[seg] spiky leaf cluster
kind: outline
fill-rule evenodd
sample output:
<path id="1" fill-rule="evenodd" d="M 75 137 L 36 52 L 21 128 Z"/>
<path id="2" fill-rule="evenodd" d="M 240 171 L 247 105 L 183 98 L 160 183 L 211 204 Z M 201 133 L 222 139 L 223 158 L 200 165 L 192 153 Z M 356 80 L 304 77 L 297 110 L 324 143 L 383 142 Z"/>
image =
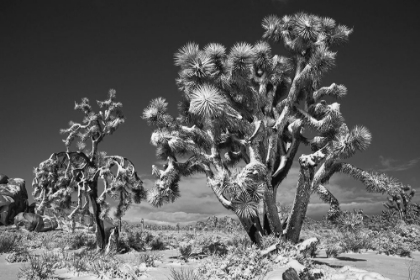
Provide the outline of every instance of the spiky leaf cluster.
<path id="1" fill-rule="evenodd" d="M 80 103 L 75 103 L 75 109 L 84 113 L 83 123 L 76 123 L 70 120 L 69 128 L 60 130 L 60 133 L 68 135 L 63 141 L 68 151 L 72 143 L 78 138 L 77 147 L 81 152 L 86 146 L 86 141 L 90 140 L 97 143 L 101 141 L 107 135 L 113 134 L 113 133 L 124 121 L 124 117 L 121 109 L 123 104 L 115 101 L 116 97 L 116 91 L 112 89 L 109 92 L 109 99 L 102 101 L 97 101 L 98 107 L 103 110 L 96 113 L 93 110 L 89 103 L 89 99 L 83 97 Z"/>

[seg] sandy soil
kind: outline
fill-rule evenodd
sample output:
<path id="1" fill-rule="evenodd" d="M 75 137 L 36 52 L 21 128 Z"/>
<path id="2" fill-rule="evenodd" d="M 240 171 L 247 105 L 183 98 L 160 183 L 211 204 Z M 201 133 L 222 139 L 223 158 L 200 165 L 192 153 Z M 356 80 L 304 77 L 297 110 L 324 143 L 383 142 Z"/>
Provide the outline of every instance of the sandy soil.
<path id="1" fill-rule="evenodd" d="M 384 276 L 393 280 L 408 280 L 408 261 L 409 263 L 412 259 L 420 269 L 420 253 L 418 252 L 412 253 L 412 258 L 404 258 L 396 256 L 389 256 L 378 254 L 374 252 L 360 253 L 351 253 L 341 254 L 336 258 L 327 258 L 325 252 L 321 251 L 320 255 L 313 259 L 315 263 L 328 265 L 335 268 L 340 268 L 344 266 L 350 266 L 362 269 L 371 272 L 376 272 Z"/>
<path id="2" fill-rule="evenodd" d="M 319 255 L 313 259 L 317 264 L 324 264 L 338 269 L 344 266 L 350 266 L 373 272 L 379 273 L 388 278 L 395 280 L 404 280 L 408 279 L 408 270 L 407 263 L 412 259 L 420 268 L 420 252 L 412 253 L 413 259 L 391 256 L 379 255 L 374 252 L 360 253 L 350 253 L 342 254 L 336 258 L 327 258 L 325 252 L 321 251 Z M 193 268 L 198 265 L 198 261 L 191 261 L 186 264 L 181 264 L 177 258 L 178 254 L 178 250 L 166 250 L 157 252 L 163 255 L 163 263 L 156 268 L 153 268 L 148 271 L 149 277 L 144 279 L 163 280 L 167 280 L 170 275 L 171 268 Z M 5 280 L 15 280 L 20 267 L 24 264 L 21 263 L 13 264 L 8 263 L 4 258 L 8 255 L 4 254 L 0 256 L 0 279 Z M 97 278 L 93 276 L 85 275 L 77 276 L 63 269 L 55 271 L 56 276 L 64 280 L 78 279 L 83 280 L 96 280 Z M 124 258 L 123 254 L 121 257 Z"/>

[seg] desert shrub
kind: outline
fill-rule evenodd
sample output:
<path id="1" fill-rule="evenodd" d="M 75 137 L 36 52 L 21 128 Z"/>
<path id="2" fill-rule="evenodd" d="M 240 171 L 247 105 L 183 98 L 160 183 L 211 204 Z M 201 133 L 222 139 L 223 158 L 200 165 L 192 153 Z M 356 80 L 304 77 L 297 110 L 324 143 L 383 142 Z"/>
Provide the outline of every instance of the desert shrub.
<path id="1" fill-rule="evenodd" d="M 185 232 L 182 236 L 181 239 L 182 241 L 189 242 L 190 240 L 194 240 L 195 238 L 194 234 L 189 232 Z"/>
<path id="2" fill-rule="evenodd" d="M 88 234 L 83 232 L 79 232 L 75 234 L 69 234 L 67 238 L 66 244 L 70 249 L 75 250 L 85 246 L 91 249 L 95 248 L 96 246 L 96 240 L 94 235 L 92 234 Z"/>
<path id="3" fill-rule="evenodd" d="M 420 264 L 416 261 L 412 259 L 405 263 L 407 267 L 408 275 L 408 280 L 415 280 L 420 278 Z"/>
<path id="4" fill-rule="evenodd" d="M 372 242 L 373 244 L 373 239 L 370 234 L 369 231 L 365 231 L 356 233 L 350 232 L 346 232 L 341 234 L 340 245 L 344 251 L 348 252 L 346 251 L 358 252 L 363 249 L 372 249 L 373 247 Z"/>
<path id="5" fill-rule="evenodd" d="M 331 230 L 333 231 L 328 232 L 321 240 L 322 247 L 325 249 L 327 257 L 336 257 L 341 253 L 345 251 L 342 244 L 341 239 L 342 234 L 335 230 Z"/>
<path id="6" fill-rule="evenodd" d="M 27 232 L 22 234 L 22 240 L 27 248 L 34 249 L 40 248 L 42 247 L 43 237 L 42 233 L 32 232 Z"/>
<path id="7" fill-rule="evenodd" d="M 326 251 L 327 258 L 335 258 L 341 253 L 344 251 L 340 244 L 328 244 L 326 247 L 325 251 Z"/>
<path id="8" fill-rule="evenodd" d="M 273 234 L 270 235 L 262 237 L 262 241 L 260 245 L 261 248 L 264 249 L 270 246 L 279 242 L 281 240 Z"/>
<path id="9" fill-rule="evenodd" d="M 141 253 L 143 254 L 139 254 L 138 258 L 134 261 L 136 261 L 136 265 L 140 265 L 142 263 L 146 264 L 147 267 L 155 267 L 156 265 L 156 261 L 162 261 L 163 257 L 162 255 L 153 253 L 152 254 L 148 253 Z"/>
<path id="10" fill-rule="evenodd" d="M 380 253 L 383 253 L 387 255 L 393 255 L 406 256 L 410 257 L 411 255 L 410 248 L 409 244 L 406 244 L 401 236 L 392 231 L 385 231 L 380 234 L 375 238 L 374 238 L 372 246 Z"/>
<path id="11" fill-rule="evenodd" d="M 226 240 L 226 243 L 227 247 L 231 247 L 230 246 L 239 248 L 239 247 L 243 248 L 247 248 L 252 246 L 253 244 L 251 240 L 247 236 L 243 235 L 233 235 L 230 239 Z"/>
<path id="12" fill-rule="evenodd" d="M 189 258 L 192 253 L 193 248 L 193 244 L 191 242 L 185 243 L 187 242 L 181 242 L 179 245 L 179 251 L 181 255 L 182 258 L 186 260 L 187 259 Z"/>
<path id="13" fill-rule="evenodd" d="M 151 233 L 148 231 L 141 231 L 140 234 L 142 241 L 147 244 L 149 243 L 153 240 L 155 236 Z"/>
<path id="14" fill-rule="evenodd" d="M 252 279 L 263 276 L 272 269 L 271 261 L 268 260 L 267 256 L 262 256 L 259 249 L 255 246 L 243 247 L 229 247 L 227 255 L 222 256 L 214 255 L 204 260 L 196 270 L 201 274 L 201 279 L 213 279 L 215 278 L 223 280 L 227 280 Z"/>
<path id="15" fill-rule="evenodd" d="M 145 249 L 146 243 L 152 241 L 149 238 L 150 235 L 148 233 L 144 233 L 137 231 L 131 232 L 133 231 L 127 231 L 129 232 L 124 232 L 120 234 L 119 243 L 118 247 L 122 249 L 124 248 L 128 251 L 132 249 L 136 251 L 144 251 Z"/>
<path id="16" fill-rule="evenodd" d="M 51 279 L 54 271 L 54 266 L 56 262 L 55 257 L 51 254 L 34 255 L 28 253 L 27 255 L 28 259 L 28 263 L 23 265 L 18 274 L 18 279 L 32 280 L 36 280 Z"/>
<path id="17" fill-rule="evenodd" d="M 171 268 L 170 274 L 171 272 L 170 278 L 171 276 L 172 280 L 200 280 L 202 279 L 200 275 L 194 271 L 195 270 L 181 268 L 180 270 L 176 270 L 173 268 Z"/>
<path id="18" fill-rule="evenodd" d="M 197 246 L 202 247 L 210 245 L 210 244 L 219 240 L 221 239 L 219 238 L 221 237 L 210 234 L 205 234 L 197 236 L 194 240 L 190 239 L 186 242 L 190 242 L 194 241 L 194 244 Z"/>
<path id="19" fill-rule="evenodd" d="M 25 247 L 21 246 L 20 246 L 13 248 L 13 252 L 6 256 L 5 260 L 10 263 L 28 262 L 28 251 Z"/>
<path id="20" fill-rule="evenodd" d="M 113 279 L 117 278 L 129 280 L 135 280 L 139 279 L 139 277 L 143 275 L 144 271 L 139 267 L 134 267 L 126 263 L 123 263 L 114 257 L 102 255 L 98 255 L 96 258 L 89 263 L 90 271 L 94 273 L 98 278 L 103 279 Z"/>
<path id="21" fill-rule="evenodd" d="M 21 246 L 21 242 L 22 236 L 18 234 L 6 232 L 3 232 L 0 236 L 0 254 L 12 252 L 15 248 Z"/>
<path id="22" fill-rule="evenodd" d="M 212 243 L 202 247 L 202 253 L 209 255 L 211 255 L 215 254 L 219 256 L 222 256 L 227 254 L 228 253 L 227 246 L 224 244 L 218 241 Z"/>
<path id="23" fill-rule="evenodd" d="M 340 214 L 336 220 L 335 223 L 338 229 L 342 232 L 347 232 L 356 233 L 360 231 L 364 226 L 363 219 L 364 221 L 363 211 L 361 210 L 355 211 L 357 210 L 353 210 L 352 212 L 345 211 Z"/>
<path id="24" fill-rule="evenodd" d="M 149 246 L 151 246 L 151 249 L 154 250 L 163 250 L 165 249 L 165 245 L 161 240 L 159 237 L 155 237 L 150 241 Z"/>

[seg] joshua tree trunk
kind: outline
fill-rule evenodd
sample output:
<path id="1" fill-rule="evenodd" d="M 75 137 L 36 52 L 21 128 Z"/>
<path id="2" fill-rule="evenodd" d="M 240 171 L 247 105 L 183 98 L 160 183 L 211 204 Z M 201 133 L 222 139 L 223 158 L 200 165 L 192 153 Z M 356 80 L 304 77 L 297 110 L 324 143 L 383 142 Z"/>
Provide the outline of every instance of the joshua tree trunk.
<path id="1" fill-rule="evenodd" d="M 97 192 L 97 182 L 95 182 L 92 187 L 92 192 L 90 195 L 91 203 L 93 211 L 93 217 L 96 224 L 96 241 L 97 249 L 100 250 L 104 250 L 106 246 L 105 234 L 104 225 L 103 221 L 100 218 L 100 213 L 101 209 L 99 204 L 97 202 L 98 195 Z"/>
<path id="2" fill-rule="evenodd" d="M 311 179 L 313 176 L 313 169 L 305 169 L 301 168 L 297 185 L 297 189 L 295 197 L 291 211 L 289 216 L 285 235 L 286 239 L 292 241 L 290 242 L 296 243 L 299 241 L 299 237 L 303 222 L 306 214 L 307 208 L 310 198 L 311 193 L 310 186 Z"/>
<path id="3" fill-rule="evenodd" d="M 262 228 L 259 221 L 259 218 L 242 218 L 238 216 L 239 219 L 244 229 L 247 233 L 251 240 L 253 242 L 257 244 L 261 244 L 262 238 L 262 232 L 263 234 Z"/>
<path id="4" fill-rule="evenodd" d="M 281 222 L 279 218 L 277 209 L 276 204 L 276 200 L 275 196 L 276 194 L 271 187 L 269 187 L 264 194 L 264 198 L 263 225 L 264 227 L 263 232 L 266 234 L 271 234 L 273 233 L 279 236 L 282 234 L 282 227 Z"/>

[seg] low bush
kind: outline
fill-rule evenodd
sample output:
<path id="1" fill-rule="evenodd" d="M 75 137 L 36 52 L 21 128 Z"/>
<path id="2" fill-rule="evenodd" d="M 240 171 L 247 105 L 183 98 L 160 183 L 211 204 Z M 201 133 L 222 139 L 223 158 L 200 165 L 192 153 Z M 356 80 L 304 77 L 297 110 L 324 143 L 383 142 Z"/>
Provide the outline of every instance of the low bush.
<path id="1" fill-rule="evenodd" d="M 28 253 L 27 255 L 28 259 L 28 263 L 23 265 L 18 274 L 18 279 L 31 280 L 35 280 L 52 279 L 53 271 L 54 273 L 55 257 L 51 254 L 34 255 Z"/>
<path id="2" fill-rule="evenodd" d="M 82 247 L 87 247 L 90 249 L 92 249 L 96 247 L 96 239 L 94 234 L 88 234 L 83 232 L 79 232 L 75 234 L 68 234 L 67 238 L 66 239 L 66 244 L 70 249 L 74 250 L 78 249 Z"/>
<path id="3" fill-rule="evenodd" d="M 181 255 L 181 257 L 185 260 L 186 260 L 191 256 L 193 248 L 193 244 L 189 242 L 190 243 L 182 242 L 180 243 L 179 244 L 179 251 Z"/>
<path id="4" fill-rule="evenodd" d="M 409 244 L 405 243 L 403 238 L 399 235 L 392 231 L 387 231 L 378 235 L 373 241 L 373 247 L 380 253 L 388 255 L 395 255 L 411 257 L 410 247 Z"/>
<path id="5" fill-rule="evenodd" d="M 3 232 L 0 236 L 0 254 L 12 252 L 15 248 L 20 246 L 21 242 L 22 236 L 18 234 L 6 232 Z"/>
<path id="6" fill-rule="evenodd" d="M 156 261 L 162 261 L 163 257 L 162 255 L 153 253 L 152 254 L 148 253 L 141 253 L 143 254 L 139 254 L 139 256 L 135 261 L 135 265 L 139 265 L 143 263 L 146 264 L 147 267 L 155 267 L 156 265 Z"/>
<path id="7" fill-rule="evenodd" d="M 151 246 L 151 249 L 154 250 L 164 250 L 166 247 L 164 243 L 163 243 L 159 237 L 155 237 L 150 241 L 149 246 Z"/>
<path id="8" fill-rule="evenodd" d="M 210 244 L 202 247 L 202 253 L 209 255 L 210 255 L 217 254 L 215 255 L 221 256 L 226 255 L 228 252 L 226 245 L 218 241 L 215 242 Z"/>
<path id="9" fill-rule="evenodd" d="M 373 249 L 373 239 L 370 232 L 365 230 L 357 233 L 351 232 L 346 232 L 341 234 L 341 237 L 340 244 L 343 249 L 343 251 L 359 252 L 363 249 L 367 250 L 368 249 Z"/>
<path id="10" fill-rule="evenodd" d="M 272 269 L 272 263 L 266 256 L 262 256 L 259 249 L 255 246 L 248 247 L 229 247 L 227 255 L 221 256 L 213 255 L 203 261 L 197 269 L 198 273 L 201 275 L 201 279 L 216 279 L 227 280 L 252 279 L 263 276 Z"/>
<path id="11" fill-rule="evenodd" d="M 131 231 L 127 231 L 129 232 L 124 232 L 120 234 L 118 248 L 125 249 L 129 251 L 132 249 L 136 251 L 143 251 L 147 249 L 145 249 L 146 243 L 147 243 L 145 239 L 149 239 L 145 235 L 138 231 L 133 232 Z"/>
<path id="12" fill-rule="evenodd" d="M 20 248 L 17 248 L 10 254 L 5 257 L 6 261 L 10 263 L 26 262 L 29 260 L 28 255 L 28 251 L 22 247 L 18 247 Z"/>
<path id="13" fill-rule="evenodd" d="M 202 279 L 200 275 L 196 272 L 193 270 L 189 269 L 185 269 L 181 268 L 180 270 L 176 270 L 172 268 L 171 269 L 171 276 L 172 280 L 200 280 Z"/>

